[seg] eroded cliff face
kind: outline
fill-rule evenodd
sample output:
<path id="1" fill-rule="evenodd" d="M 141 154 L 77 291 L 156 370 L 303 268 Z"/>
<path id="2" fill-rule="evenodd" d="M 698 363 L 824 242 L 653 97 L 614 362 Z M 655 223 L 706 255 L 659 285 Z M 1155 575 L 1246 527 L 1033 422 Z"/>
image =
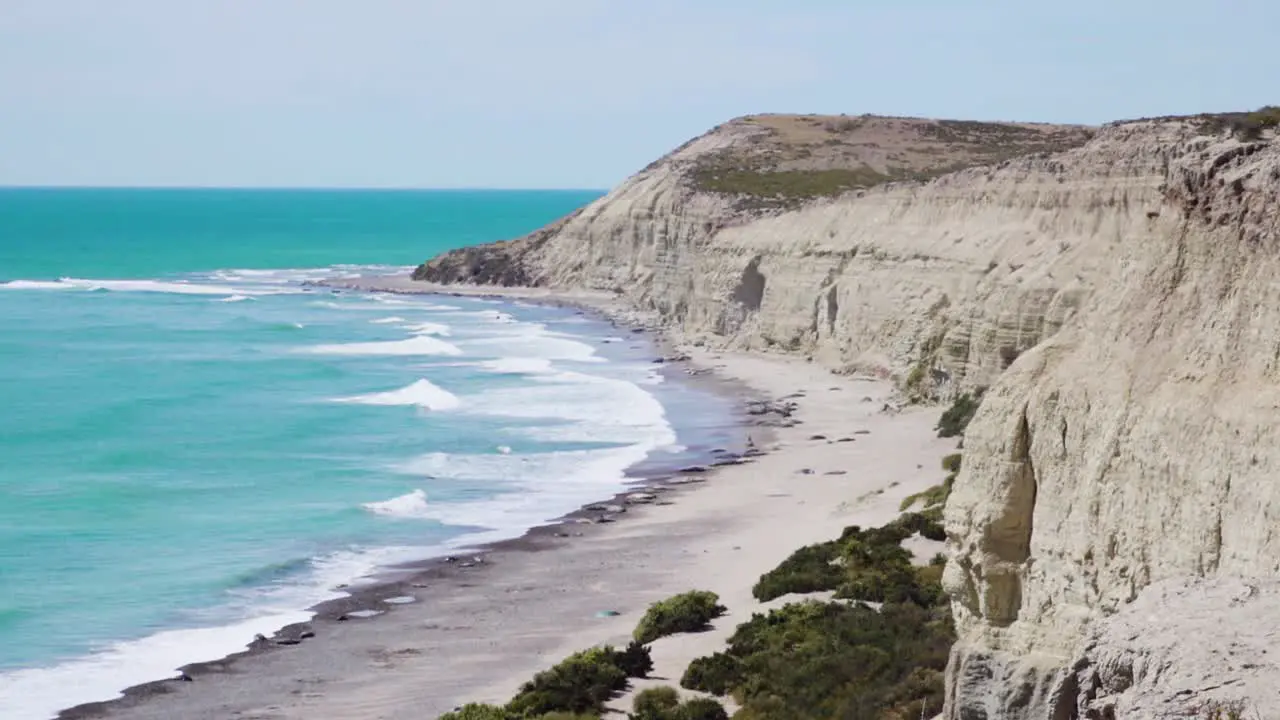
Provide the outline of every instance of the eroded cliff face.
<path id="1" fill-rule="evenodd" d="M 419 268 L 419 279 L 612 290 L 688 341 L 727 347 L 803 354 L 838 371 L 865 370 L 895 376 L 909 394 L 947 396 L 972 387 L 991 387 L 965 437 L 964 466 L 946 509 L 950 557 L 944 582 L 951 593 L 959 635 L 948 676 L 948 718 L 1160 717 L 1178 704 L 1225 692 L 1207 687 L 1157 703 L 1152 694 L 1170 689 L 1164 678 L 1198 676 L 1167 646 L 1118 645 L 1102 620 L 1128 608 L 1151 583 L 1280 573 L 1280 363 L 1280 141 L 1244 142 L 1192 118 L 1109 125 L 1071 149 L 1039 152 L 926 180 L 896 182 L 797 203 L 744 202 L 742 196 L 706 190 L 706 159 L 762 140 L 759 125 L 733 122 L 683 147 L 554 229 L 506 244 L 447 255 Z M 1196 597 L 1200 614 L 1236 595 L 1208 592 Z M 1280 712 L 1280 697 L 1252 699 L 1260 710 Z M 901 178 L 901 169 L 881 164 L 876 171 Z"/>
<path id="2" fill-rule="evenodd" d="M 1280 146 L 1271 141 L 1245 144 L 1225 139 L 1196 139 L 1168 144 L 1160 151 L 1167 163 L 1160 202 L 1117 236 L 1088 307 L 1069 326 L 1020 358 L 989 392 L 965 437 L 965 469 L 946 508 L 951 557 L 946 579 L 961 637 L 953 662 L 952 705 L 955 717 L 1105 717 L 1074 675 L 1064 672 L 1092 622 L 1119 611 L 1153 581 L 1210 576 L 1275 576 L 1280 570 L 1280 444 Z M 1030 665 L 1040 668 L 1038 695 L 1018 697 L 986 684 L 982 675 L 1010 673 Z M 1230 604 L 1221 605 L 1222 632 L 1239 632 Z M 1280 710 L 1280 696 L 1250 699 L 1269 712 Z M 1217 670 L 1222 681 L 1231 679 L 1226 663 Z"/>

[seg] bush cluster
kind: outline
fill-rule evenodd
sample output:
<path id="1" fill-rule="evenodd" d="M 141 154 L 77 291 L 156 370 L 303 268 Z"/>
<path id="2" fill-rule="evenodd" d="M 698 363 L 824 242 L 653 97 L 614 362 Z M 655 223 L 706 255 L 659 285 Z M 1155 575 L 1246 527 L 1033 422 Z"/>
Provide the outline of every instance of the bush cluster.
<path id="1" fill-rule="evenodd" d="M 937 425 L 936 430 L 940 438 L 958 437 L 962 435 L 979 407 L 984 390 L 980 389 L 971 394 L 967 393 L 961 395 L 954 400 L 952 405 L 943 413 Z"/>
<path id="2" fill-rule="evenodd" d="M 1266 106 L 1247 114 L 1242 118 L 1235 120 L 1232 124 L 1233 131 L 1241 140 L 1256 140 L 1260 138 L 1263 130 L 1280 126 L 1280 106 Z"/>
<path id="3" fill-rule="evenodd" d="M 721 703 L 709 698 L 697 698 L 681 702 L 677 691 L 673 688 L 664 686 L 644 690 L 637 695 L 633 702 L 633 710 L 627 720 L 728 720 L 728 716 Z"/>
<path id="4" fill-rule="evenodd" d="M 645 677 L 653 667 L 648 648 L 638 643 L 632 643 L 621 651 L 610 646 L 585 650 L 574 654 L 525 683 L 515 697 L 505 706 L 470 704 L 442 716 L 440 720 L 579 720 L 583 718 L 598 718 L 604 709 L 604 703 L 627 686 L 630 677 Z"/>
<path id="5" fill-rule="evenodd" d="M 721 616 L 727 609 L 718 603 L 719 597 L 714 592 L 694 590 L 657 602 L 650 606 L 634 631 L 634 637 L 637 643 L 649 643 L 659 638 L 677 633 L 702 631 L 708 627 L 711 620 Z"/>
<path id="6" fill-rule="evenodd" d="M 918 717 L 923 709 L 931 715 L 940 710 L 943 690 L 942 675 L 954 636 L 949 610 L 941 606 L 927 608 L 911 603 L 887 603 L 878 611 L 864 604 L 804 602 L 788 605 L 765 615 L 757 614 L 734 633 L 725 652 L 695 661 L 680 683 L 684 686 L 734 697 L 743 708 L 735 717 L 750 720 L 802 720 L 839 717 L 848 718 Z"/>
<path id="7" fill-rule="evenodd" d="M 847 527 L 839 539 L 801 548 L 772 570 L 762 575 L 753 588 L 754 597 L 763 602 L 791 593 L 806 593 L 835 590 L 837 597 L 875 602 L 909 602 L 925 607 L 933 607 L 944 600 L 940 587 L 923 578 L 926 569 L 913 566 L 911 553 L 901 546 L 901 542 L 917 532 L 930 539 L 945 540 L 945 532 L 936 519 L 921 513 L 906 513 L 882 528 L 864 529 L 857 526 Z"/>
<path id="8" fill-rule="evenodd" d="M 918 493 L 910 495 L 903 500 L 900 506 L 900 511 L 906 511 L 918 503 L 922 505 L 921 515 L 932 520 L 936 523 L 940 523 L 942 512 L 960 470 L 962 457 L 960 453 L 954 453 L 943 458 L 942 463 L 943 470 L 948 473 L 943 482 Z M 945 539 L 944 536 L 930 539 Z"/>

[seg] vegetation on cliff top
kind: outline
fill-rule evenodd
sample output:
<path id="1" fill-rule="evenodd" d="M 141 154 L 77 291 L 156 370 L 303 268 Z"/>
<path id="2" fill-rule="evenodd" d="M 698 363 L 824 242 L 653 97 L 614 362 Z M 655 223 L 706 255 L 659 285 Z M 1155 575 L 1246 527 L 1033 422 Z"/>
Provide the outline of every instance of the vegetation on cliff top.
<path id="1" fill-rule="evenodd" d="M 969 167 L 994 164 L 1024 154 L 1061 151 L 1084 143 L 1093 133 L 1086 127 L 865 116 L 854 117 L 759 115 L 733 121 L 754 131 L 751 139 L 699 159 L 688 176 L 694 188 L 704 191 L 736 196 L 742 209 L 788 208 L 816 198 L 829 197 L 894 181 L 926 180 Z"/>

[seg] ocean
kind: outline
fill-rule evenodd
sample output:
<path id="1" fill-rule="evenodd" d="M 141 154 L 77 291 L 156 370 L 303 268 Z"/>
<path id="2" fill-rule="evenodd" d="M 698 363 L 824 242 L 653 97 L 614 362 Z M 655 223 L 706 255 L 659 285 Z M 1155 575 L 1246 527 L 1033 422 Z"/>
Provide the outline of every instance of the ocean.
<path id="1" fill-rule="evenodd" d="M 254 637 L 308 617 L 307 609 L 382 568 L 512 536 L 623 489 L 628 471 L 685 465 L 736 441 L 728 399 L 663 375 L 644 339 L 571 309 L 471 298 L 364 294 L 313 287 L 310 281 L 400 272 L 444 249 L 521 235 L 597 198 L 596 192 L 318 191 L 0 189 L 0 587 L 0 718 L 42 720 L 71 705 L 113 698 L 126 686 L 170 676 L 183 664 L 237 653 Z"/>

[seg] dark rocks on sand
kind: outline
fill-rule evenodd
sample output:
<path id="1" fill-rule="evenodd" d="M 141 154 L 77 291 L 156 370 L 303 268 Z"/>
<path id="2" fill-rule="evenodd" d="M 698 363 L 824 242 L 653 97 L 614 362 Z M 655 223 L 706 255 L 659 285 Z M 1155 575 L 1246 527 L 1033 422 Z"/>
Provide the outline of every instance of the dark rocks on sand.
<path id="1" fill-rule="evenodd" d="M 856 439 L 853 437 L 842 437 L 835 441 L 841 443 L 854 442 Z"/>
<path id="2" fill-rule="evenodd" d="M 814 474 L 814 470 L 810 468 L 802 468 L 797 472 L 804 475 L 810 475 Z"/>
<path id="3" fill-rule="evenodd" d="M 793 412 L 799 407 L 795 402 L 773 401 L 769 401 L 748 401 L 746 408 L 747 414 L 752 416 L 775 415 L 785 418 L 790 417 Z"/>
<path id="4" fill-rule="evenodd" d="M 820 434 L 814 434 L 809 437 L 809 440 L 826 440 L 827 436 Z"/>
<path id="5" fill-rule="evenodd" d="M 180 681 L 185 682 L 192 682 L 195 680 L 188 674 L 184 672 L 179 675 Z"/>
<path id="6" fill-rule="evenodd" d="M 863 429 L 864 430 L 858 430 L 853 433 L 856 435 L 867 435 L 871 434 L 871 431 Z"/>
<path id="7" fill-rule="evenodd" d="M 299 634 L 299 639 L 304 639 L 302 640 L 313 638 L 315 637 L 315 633 L 312 631 L 304 631 Z"/>
<path id="8" fill-rule="evenodd" d="M 832 471 L 827 471 L 823 475 L 834 476 L 846 475 L 848 471 L 840 470 L 836 470 Z"/>
<path id="9" fill-rule="evenodd" d="M 684 473 L 704 473 L 708 471 L 708 469 L 706 466 L 696 465 L 694 466 L 688 466 L 680 469 L 679 472 Z"/>

